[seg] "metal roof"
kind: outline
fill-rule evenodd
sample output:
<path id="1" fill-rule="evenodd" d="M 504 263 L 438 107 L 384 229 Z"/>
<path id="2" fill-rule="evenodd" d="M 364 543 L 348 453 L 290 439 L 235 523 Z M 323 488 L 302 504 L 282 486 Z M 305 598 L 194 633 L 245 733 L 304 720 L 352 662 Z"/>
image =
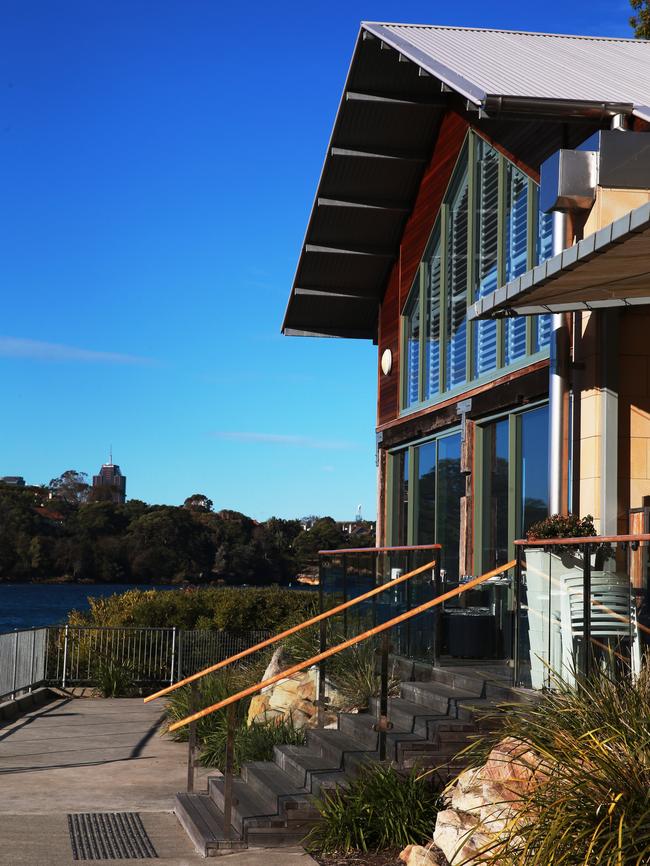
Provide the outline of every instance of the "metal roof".
<path id="1" fill-rule="evenodd" d="M 301 252 L 282 328 L 285 334 L 331 336 L 376 339 L 379 306 L 398 251 L 404 227 L 415 201 L 422 175 L 433 150 L 444 113 L 449 109 L 468 114 L 474 124 L 534 168 L 560 147 L 575 147 L 597 128 L 608 125 L 608 116 L 623 111 L 650 121 L 650 41 L 541 34 L 420 25 L 363 23 L 345 84 Z"/>
<path id="2" fill-rule="evenodd" d="M 550 313 L 637 305 L 650 303 L 650 203 L 647 203 L 609 224 L 475 303 L 467 314 L 469 319 Z"/>
<path id="3" fill-rule="evenodd" d="M 650 96 L 650 41 L 641 40 L 421 25 L 363 23 L 364 27 L 478 105 L 483 105 L 489 97 L 514 97 L 541 100 L 628 104 L 635 107 L 647 107 Z"/>

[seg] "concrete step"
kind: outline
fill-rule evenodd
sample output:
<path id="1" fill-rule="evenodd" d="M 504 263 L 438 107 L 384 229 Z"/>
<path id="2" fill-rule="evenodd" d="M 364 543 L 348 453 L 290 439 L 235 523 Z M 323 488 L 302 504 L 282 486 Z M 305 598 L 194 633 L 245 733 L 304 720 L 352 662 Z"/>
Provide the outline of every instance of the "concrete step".
<path id="1" fill-rule="evenodd" d="M 242 766 L 241 780 L 265 803 L 266 810 L 271 814 L 276 812 L 282 815 L 296 818 L 300 815 L 306 818 L 313 817 L 313 808 L 311 795 L 307 788 L 296 786 L 288 775 L 275 762 L 248 762 Z"/>
<path id="2" fill-rule="evenodd" d="M 427 707 L 404 698 L 390 698 L 388 702 L 388 717 L 395 730 L 401 730 L 419 734 L 425 737 L 427 736 L 427 722 L 430 720 L 447 719 L 448 715 L 439 713 Z M 378 709 L 379 699 L 373 698 L 371 702 L 371 712 L 376 715 Z"/>
<path id="3" fill-rule="evenodd" d="M 267 803 L 247 786 L 240 777 L 234 777 L 233 785 L 232 825 L 241 838 L 245 838 L 245 831 L 248 826 L 266 826 L 286 827 L 286 819 L 275 810 L 270 809 Z M 220 776 L 208 778 L 208 793 L 219 811 L 223 814 L 224 808 L 224 778 Z"/>
<path id="4" fill-rule="evenodd" d="M 339 767 L 332 759 L 324 758 L 318 753 L 306 746 L 280 745 L 274 747 L 274 761 L 289 777 L 298 788 L 305 788 L 313 793 L 313 785 L 315 776 L 322 776 L 340 773 Z"/>
<path id="5" fill-rule="evenodd" d="M 320 729 L 318 730 L 310 730 L 307 735 L 307 745 L 320 756 L 333 763 L 333 768 L 344 769 L 344 759 L 346 755 L 361 752 L 369 751 L 368 746 L 364 743 L 340 730 Z"/>
<path id="6" fill-rule="evenodd" d="M 475 698 L 479 698 L 482 691 L 464 691 L 440 682 L 410 682 L 401 684 L 401 698 L 428 708 L 435 713 L 455 717 L 458 702 Z"/>
<path id="7" fill-rule="evenodd" d="M 198 853 L 204 857 L 210 857 L 231 851 L 241 850 L 248 846 L 233 831 L 231 839 L 226 839 L 223 824 L 223 816 L 211 798 L 205 793 L 177 793 L 175 800 L 175 813 L 181 825 L 185 830 Z"/>
<path id="8" fill-rule="evenodd" d="M 484 689 L 485 679 L 479 672 L 475 672 L 471 669 L 448 667 L 431 667 L 430 681 L 434 682 L 438 682 L 469 693 L 475 693 L 480 696 Z"/>

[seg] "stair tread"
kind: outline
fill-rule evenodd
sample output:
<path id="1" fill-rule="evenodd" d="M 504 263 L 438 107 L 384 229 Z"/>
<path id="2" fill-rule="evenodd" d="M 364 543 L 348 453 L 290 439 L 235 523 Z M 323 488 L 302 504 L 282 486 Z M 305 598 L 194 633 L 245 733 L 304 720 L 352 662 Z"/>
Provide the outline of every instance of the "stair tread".
<path id="1" fill-rule="evenodd" d="M 331 745 L 334 745 L 343 751 L 358 752 L 370 751 L 365 744 L 345 733 L 335 729 L 316 729 L 309 732 L 309 739 L 318 742 L 324 741 Z"/>
<path id="2" fill-rule="evenodd" d="M 472 697 L 480 697 L 481 692 L 468 691 L 457 687 L 448 685 L 439 681 L 431 681 L 425 682 L 415 681 L 401 684 L 408 689 L 414 688 L 420 691 L 427 692 L 437 696 L 446 697 L 459 700 Z"/>
<path id="3" fill-rule="evenodd" d="M 269 809 L 268 803 L 259 795 L 255 792 L 240 778 L 233 778 L 233 798 L 237 800 L 237 804 L 233 804 L 233 813 L 236 813 L 243 819 L 251 817 L 276 817 L 279 813 L 277 807 L 274 811 Z M 224 779 L 221 777 L 210 777 L 210 786 L 217 788 L 223 795 Z"/>
<path id="4" fill-rule="evenodd" d="M 275 763 L 268 761 L 262 762 L 246 762 L 244 766 L 247 773 L 251 773 L 264 780 L 266 784 L 275 789 L 278 789 L 281 795 L 296 794 L 308 795 L 310 793 L 307 788 L 295 785 L 286 772 Z"/>
<path id="5" fill-rule="evenodd" d="M 389 714 L 392 707 L 396 708 L 400 712 L 409 714 L 417 718 L 425 718 L 430 719 L 434 718 L 445 719 L 449 718 L 446 714 L 438 713 L 432 708 L 428 708 L 424 705 L 413 702 L 405 698 L 391 698 L 389 701 Z"/>
<path id="6" fill-rule="evenodd" d="M 307 772 L 313 771 L 314 772 L 332 770 L 337 770 L 338 768 L 334 766 L 333 761 L 316 754 L 306 746 L 281 745 L 276 748 L 290 759 L 297 764 Z"/>
<path id="7" fill-rule="evenodd" d="M 224 840 L 225 836 L 223 825 L 223 815 L 207 794 L 199 793 L 181 793 L 176 794 L 176 800 L 183 808 L 187 815 L 206 842 Z"/>

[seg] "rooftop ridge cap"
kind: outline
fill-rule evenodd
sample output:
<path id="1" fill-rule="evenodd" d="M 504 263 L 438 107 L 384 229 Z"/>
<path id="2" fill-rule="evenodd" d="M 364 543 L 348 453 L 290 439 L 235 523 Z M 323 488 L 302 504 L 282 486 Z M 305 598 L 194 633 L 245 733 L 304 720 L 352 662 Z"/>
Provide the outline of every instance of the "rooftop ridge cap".
<path id="1" fill-rule="evenodd" d="M 435 30 L 450 30 L 466 32 L 495 33 L 530 36 L 603 42 L 620 42 L 638 44 L 650 44 L 650 39 L 641 39 L 633 37 L 615 36 L 601 36 L 585 34 L 556 33 L 541 31 L 532 31 L 498 28 L 485 28 L 456 25 L 431 24 L 362 20 L 361 27 L 368 25 Z"/>

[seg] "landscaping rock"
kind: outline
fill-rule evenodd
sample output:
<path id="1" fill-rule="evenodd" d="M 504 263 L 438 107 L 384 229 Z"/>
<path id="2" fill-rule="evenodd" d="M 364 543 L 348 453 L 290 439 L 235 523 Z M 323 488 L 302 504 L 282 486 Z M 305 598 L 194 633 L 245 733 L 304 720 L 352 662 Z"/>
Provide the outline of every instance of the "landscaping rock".
<path id="1" fill-rule="evenodd" d="M 451 796 L 449 808 L 438 813 L 433 841 L 442 850 L 452 866 L 462 863 L 468 866 L 484 862 L 481 853 L 489 849 L 493 855 L 505 837 L 517 823 L 519 812 L 526 797 L 538 786 L 548 779 L 551 767 L 527 744 L 514 738 L 506 738 L 494 747 L 483 766 L 466 770 L 461 773 L 448 791 Z"/>
<path id="2" fill-rule="evenodd" d="M 315 725 L 317 717 L 317 669 L 312 667 L 268 687 L 252 698 L 248 714 L 248 724 L 291 718 L 296 728 Z M 290 663 L 281 647 L 274 653 L 261 681 L 270 679 L 287 668 Z"/>
<path id="3" fill-rule="evenodd" d="M 417 845 L 409 845 L 399 854 L 399 859 L 408 866 L 441 866 L 440 851 L 431 847 L 424 847 Z"/>

